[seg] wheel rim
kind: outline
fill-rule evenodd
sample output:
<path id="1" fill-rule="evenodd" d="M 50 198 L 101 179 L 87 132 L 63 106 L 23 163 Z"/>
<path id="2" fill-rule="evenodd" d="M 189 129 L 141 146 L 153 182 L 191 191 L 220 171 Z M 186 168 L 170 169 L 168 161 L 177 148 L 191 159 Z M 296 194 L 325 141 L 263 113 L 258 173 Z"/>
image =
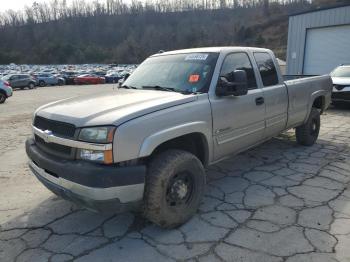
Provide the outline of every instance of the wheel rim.
<path id="1" fill-rule="evenodd" d="M 317 119 L 313 119 L 311 125 L 310 133 L 312 136 L 316 136 L 318 132 L 318 123 Z"/>
<path id="2" fill-rule="evenodd" d="M 0 94 L 0 102 L 4 102 L 5 98 L 6 97 L 2 94 Z"/>
<path id="3" fill-rule="evenodd" d="M 192 198 L 194 190 L 194 180 L 192 174 L 188 172 L 182 172 L 174 175 L 170 180 L 167 187 L 166 196 L 166 201 L 168 206 L 173 207 L 179 207 L 188 205 Z"/>

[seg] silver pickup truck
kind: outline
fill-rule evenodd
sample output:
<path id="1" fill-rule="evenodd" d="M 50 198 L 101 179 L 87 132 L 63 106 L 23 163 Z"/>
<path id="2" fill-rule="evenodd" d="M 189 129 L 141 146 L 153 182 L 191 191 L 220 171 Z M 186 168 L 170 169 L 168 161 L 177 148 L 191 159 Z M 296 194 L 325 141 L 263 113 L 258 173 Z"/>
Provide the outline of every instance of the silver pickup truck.
<path id="1" fill-rule="evenodd" d="M 312 146 L 318 138 L 320 126 L 320 114 L 330 105 L 332 84 L 330 76 L 323 76 L 284 81 L 273 53 L 266 49 L 242 47 L 212 47 L 159 53 L 146 59 L 116 91 L 105 94 L 66 99 L 43 106 L 35 112 L 32 126 L 34 135 L 26 141 L 26 150 L 30 160 L 29 165 L 35 176 L 54 193 L 91 209 L 118 212 L 131 209 L 142 210 L 146 218 L 162 227 L 171 228 L 186 222 L 196 211 L 204 193 L 206 181 L 205 167 L 257 145 L 288 129 L 295 128 L 297 143 L 306 146 Z"/>

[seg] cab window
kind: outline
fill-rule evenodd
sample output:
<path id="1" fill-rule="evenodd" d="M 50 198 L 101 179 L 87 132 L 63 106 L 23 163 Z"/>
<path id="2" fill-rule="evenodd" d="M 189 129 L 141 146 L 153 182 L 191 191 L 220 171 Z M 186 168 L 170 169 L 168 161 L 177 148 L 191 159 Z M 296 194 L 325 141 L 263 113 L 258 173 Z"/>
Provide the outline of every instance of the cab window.
<path id="1" fill-rule="evenodd" d="M 256 89 L 257 87 L 256 80 L 253 68 L 249 58 L 247 54 L 245 53 L 234 53 L 227 55 L 222 66 L 220 76 L 224 76 L 229 82 L 235 82 L 234 75 L 234 71 L 239 70 L 243 70 L 245 71 L 247 75 L 248 85 L 248 89 Z"/>
<path id="2" fill-rule="evenodd" d="M 278 77 L 275 65 L 274 64 L 273 60 L 270 54 L 263 52 L 257 52 L 253 54 L 256 61 L 262 80 L 264 87 L 272 86 L 278 84 Z"/>

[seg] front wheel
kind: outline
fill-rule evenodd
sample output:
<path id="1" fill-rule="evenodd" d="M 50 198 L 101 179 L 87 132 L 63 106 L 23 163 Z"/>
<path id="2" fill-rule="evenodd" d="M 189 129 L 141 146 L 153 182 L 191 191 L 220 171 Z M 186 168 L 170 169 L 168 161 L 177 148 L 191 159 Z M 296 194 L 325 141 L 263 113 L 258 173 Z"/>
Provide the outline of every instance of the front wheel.
<path id="1" fill-rule="evenodd" d="M 306 123 L 296 128 L 296 139 L 299 144 L 306 146 L 312 146 L 316 141 L 318 137 L 320 129 L 320 113 L 318 109 L 314 108 L 312 108 L 308 119 Z"/>
<path id="2" fill-rule="evenodd" d="M 156 224 L 164 228 L 174 228 L 186 222 L 196 213 L 204 192 L 206 180 L 204 167 L 198 158 L 192 154 L 188 152 L 180 150 L 168 150 L 156 156 L 151 162 L 148 168 L 148 173 L 146 178 L 146 182 L 144 198 L 144 214 L 147 219 Z"/>
<path id="3" fill-rule="evenodd" d="M 5 97 L 7 96 L 2 93 L 0 93 L 0 104 L 4 103 L 5 102 L 7 97 Z"/>

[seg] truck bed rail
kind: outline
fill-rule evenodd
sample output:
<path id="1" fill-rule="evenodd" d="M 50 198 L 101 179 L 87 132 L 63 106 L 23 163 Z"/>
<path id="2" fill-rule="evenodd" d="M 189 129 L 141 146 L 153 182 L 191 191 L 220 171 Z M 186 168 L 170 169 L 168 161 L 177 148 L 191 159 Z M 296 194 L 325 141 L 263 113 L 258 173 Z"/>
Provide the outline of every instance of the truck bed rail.
<path id="1" fill-rule="evenodd" d="M 314 77 L 319 75 L 283 75 L 283 77 L 284 81 L 293 80 L 303 78 Z"/>

